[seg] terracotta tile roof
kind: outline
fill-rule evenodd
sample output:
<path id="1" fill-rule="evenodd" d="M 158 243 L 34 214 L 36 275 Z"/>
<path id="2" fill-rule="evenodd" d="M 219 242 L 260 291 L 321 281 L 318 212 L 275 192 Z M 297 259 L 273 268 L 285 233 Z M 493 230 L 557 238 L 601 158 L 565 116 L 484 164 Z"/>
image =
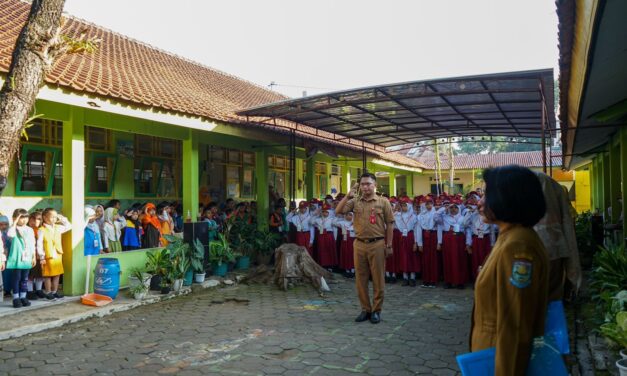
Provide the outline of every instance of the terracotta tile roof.
<path id="1" fill-rule="evenodd" d="M 454 156 L 454 167 L 457 170 L 474 169 L 481 169 L 491 167 L 497 167 L 511 164 L 515 164 L 527 167 L 542 167 L 542 151 L 531 151 L 529 152 L 510 152 L 487 154 L 480 154 L 458 155 Z M 429 169 L 435 169 L 435 161 L 434 157 L 429 157 L 425 158 L 417 158 L 422 163 Z M 554 151 L 553 158 L 553 167 L 562 167 L 562 162 L 561 153 Z M 448 156 L 442 156 L 440 159 L 442 169 L 449 169 L 450 167 Z M 549 156 L 547 153 L 547 166 L 549 166 Z"/>
<path id="2" fill-rule="evenodd" d="M 361 151 L 361 144 L 345 139 L 340 141 L 330 140 L 309 127 L 285 123 L 261 124 L 263 119 L 248 119 L 235 114 L 239 110 L 287 99 L 283 95 L 239 78 L 156 48 L 107 29 L 67 15 L 63 33 L 72 36 L 77 36 L 84 31 L 88 37 L 95 37 L 103 40 L 94 54 L 74 54 L 61 57 L 45 80 L 47 85 L 85 94 L 114 99 L 119 102 L 222 121 L 243 126 L 260 125 L 274 131 L 288 132 L 288 128 L 296 127 L 298 136 L 345 148 Z M 0 74 L 8 71 L 15 42 L 27 18 L 31 4 L 17 0 L 3 0 L 0 4 Z M 387 153 L 383 150 L 368 150 L 371 154 L 394 162 L 414 167 L 421 167 L 420 163 L 397 153 Z"/>

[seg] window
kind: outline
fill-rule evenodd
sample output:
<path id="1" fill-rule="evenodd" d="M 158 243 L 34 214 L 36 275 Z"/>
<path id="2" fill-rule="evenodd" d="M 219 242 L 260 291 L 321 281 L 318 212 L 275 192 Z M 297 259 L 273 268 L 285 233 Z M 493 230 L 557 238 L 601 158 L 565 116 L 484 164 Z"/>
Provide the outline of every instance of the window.
<path id="1" fill-rule="evenodd" d="M 243 162 L 245 165 L 249 165 L 254 166 L 255 164 L 255 157 L 254 153 L 243 152 Z"/>
<path id="2" fill-rule="evenodd" d="M 316 162 L 315 165 L 315 171 L 316 175 L 326 175 L 327 170 L 326 169 L 326 164 L 321 162 Z"/>
<path id="3" fill-rule="evenodd" d="M 111 133 L 109 130 L 101 128 L 86 126 L 85 129 L 86 146 L 86 150 L 105 151 L 111 151 Z"/>
<path id="4" fill-rule="evenodd" d="M 30 127 L 26 129 L 26 137 L 21 140 L 26 143 L 47 145 L 58 146 L 62 145 L 63 133 L 63 123 L 55 120 L 37 118 L 33 120 Z"/>
<path id="5" fill-rule="evenodd" d="M 285 157 L 272 155 L 268 157 L 268 162 L 269 168 L 270 168 L 278 170 L 287 170 L 289 167 L 289 162 L 288 158 Z"/>
<path id="6" fill-rule="evenodd" d="M 32 145 L 23 145 L 20 163 L 21 167 L 18 171 L 17 180 L 16 195 L 27 196 L 32 195 L 36 196 L 43 195 L 50 195 L 52 191 L 52 187 L 54 180 L 61 177 L 61 168 L 57 164 L 60 159 L 60 153 L 59 149 L 42 146 Z"/>
<path id="7" fill-rule="evenodd" d="M 234 150 L 229 150 L 228 153 L 228 163 L 230 164 L 237 165 L 241 165 L 242 163 L 242 161 L 241 152 Z"/>
<path id="8" fill-rule="evenodd" d="M 341 175 L 341 166 L 334 164 L 332 164 L 331 167 L 331 174 L 334 175 Z"/>
<path id="9" fill-rule="evenodd" d="M 240 197 L 240 169 L 236 166 L 226 166 L 227 186 L 227 198 L 235 198 Z"/>
<path id="10" fill-rule="evenodd" d="M 109 153 L 91 153 L 88 163 L 87 178 L 87 196 L 111 196 L 113 187 L 113 181 L 117 164 L 117 156 Z"/>
<path id="11" fill-rule="evenodd" d="M 149 136 L 135 135 L 135 147 L 136 153 L 134 167 L 135 195 L 139 197 L 160 197 L 175 198 L 179 197 L 182 186 L 182 145 L 181 141 Z"/>
<path id="12" fill-rule="evenodd" d="M 241 198 L 253 198 L 254 194 L 253 184 L 254 176 L 254 168 L 244 168 L 243 171 L 242 183 L 242 187 Z"/>
<path id="13" fill-rule="evenodd" d="M 63 188 L 62 184 L 63 176 L 62 151 L 59 151 L 57 158 L 54 165 L 54 174 L 53 179 L 52 196 L 61 196 L 63 193 Z"/>

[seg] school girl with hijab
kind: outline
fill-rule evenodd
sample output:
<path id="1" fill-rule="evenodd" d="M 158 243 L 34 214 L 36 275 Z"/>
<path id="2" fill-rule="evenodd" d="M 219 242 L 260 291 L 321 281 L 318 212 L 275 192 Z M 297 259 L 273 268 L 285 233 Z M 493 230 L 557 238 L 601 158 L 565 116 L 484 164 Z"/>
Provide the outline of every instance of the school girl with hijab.
<path id="1" fill-rule="evenodd" d="M 315 236 L 317 247 L 316 255 L 318 264 L 321 266 L 330 270 L 337 265 L 337 254 L 336 243 L 337 229 L 334 225 L 334 218 L 329 215 L 330 205 L 325 203 L 322 207 L 321 216 L 313 220 L 313 226 L 309 231 L 314 232 L 314 226 L 315 228 Z M 313 234 L 311 234 L 310 245 L 314 237 Z"/>
<path id="2" fill-rule="evenodd" d="M 96 214 L 94 209 L 90 207 L 86 207 L 84 211 L 85 220 L 84 239 L 84 254 L 93 256 L 98 255 L 103 252 L 103 245 L 99 227 L 95 220 L 96 220 Z"/>
<path id="3" fill-rule="evenodd" d="M 463 289 L 468 280 L 468 274 L 467 253 L 465 245 L 466 238 L 463 223 L 463 218 L 459 212 L 459 203 L 456 199 L 450 202 L 446 212 L 441 217 L 438 239 L 442 241 L 437 246 L 442 251 L 445 288 L 457 287 L 459 289 Z"/>
<path id="4" fill-rule="evenodd" d="M 145 248 L 153 248 L 160 247 L 162 239 L 161 232 L 161 223 L 156 215 L 156 206 L 152 203 L 146 203 L 144 210 L 144 214 L 142 218 L 142 225 L 144 233 L 142 243 Z"/>
<path id="5" fill-rule="evenodd" d="M 348 212 L 342 217 L 340 216 L 336 217 L 335 225 L 340 231 L 341 237 L 340 250 L 338 264 L 339 268 L 344 269 L 344 276 L 348 278 L 353 278 L 355 275 L 354 256 L 353 243 L 355 239 L 355 232 L 353 224 L 353 220 L 354 216 L 353 212 Z"/>
<path id="6" fill-rule="evenodd" d="M 417 219 L 410 207 L 411 201 L 408 197 L 402 197 L 399 203 L 401 210 L 395 214 L 395 232 L 399 238 L 394 252 L 398 255 L 399 271 L 403 273 L 403 279 L 402 286 L 416 286 L 416 273 L 420 273 L 421 269 L 421 263 L 417 253 L 414 235 Z"/>
<path id="7" fill-rule="evenodd" d="M 29 216 L 25 209 L 16 209 L 13 214 L 13 225 L 9 228 L 7 236 L 12 240 L 11 247 L 6 264 L 6 268 L 11 271 L 12 275 L 11 282 L 13 297 L 13 307 L 17 308 L 30 306 L 31 304 L 27 297 L 27 286 L 29 271 L 35 265 L 36 259 L 35 245 L 36 241 L 33 230 L 27 225 Z"/>
<path id="8" fill-rule="evenodd" d="M 165 235 L 172 235 L 173 229 L 174 228 L 173 224 L 173 220 L 170 215 L 170 205 L 166 202 L 161 202 L 157 207 L 156 213 L 157 213 L 161 228 L 161 240 L 162 246 L 166 246 L 169 242 L 165 239 Z"/>
<path id="9" fill-rule="evenodd" d="M 64 233 L 71 230 L 71 225 L 67 219 L 63 216 L 58 214 L 54 208 L 46 208 L 42 214 L 43 224 L 38 231 L 38 235 L 36 248 L 39 259 L 42 266 L 42 274 L 44 278 L 45 296 L 47 300 L 62 298 L 63 294 L 58 291 L 60 276 L 64 273 L 62 257 L 63 257 L 63 250 L 61 236 Z"/>
<path id="10" fill-rule="evenodd" d="M 123 251 L 129 251 L 139 249 L 141 248 L 141 239 L 143 231 L 141 224 L 138 218 L 138 210 L 131 208 L 126 213 L 126 225 L 122 230 L 122 237 L 121 242 Z"/>
<path id="11" fill-rule="evenodd" d="M 121 231 L 126 223 L 119 220 L 119 216 L 116 209 L 114 207 L 110 207 L 105 210 L 104 219 L 105 220 L 103 237 L 106 239 L 107 246 L 104 253 L 116 253 L 122 251 L 121 238 Z"/>
<path id="12" fill-rule="evenodd" d="M 467 199 L 466 212 L 464 219 L 464 226 L 466 229 L 466 249 L 470 259 L 470 276 L 474 282 L 477 276 L 479 268 L 488 256 L 495 241 L 495 236 L 494 225 L 485 222 L 477 210 L 477 201 L 473 198 Z"/>
<path id="13" fill-rule="evenodd" d="M 44 280 L 43 278 L 41 265 L 39 260 L 36 256 L 36 264 L 31 270 L 29 274 L 29 278 L 32 279 L 32 290 L 35 290 L 27 294 L 27 299 L 32 300 L 42 299 L 46 297 L 43 291 L 43 286 Z M 38 239 L 38 232 L 43 222 L 42 217 L 42 211 L 38 210 L 32 212 L 29 217 L 28 226 L 32 229 L 36 239 Z"/>
<path id="14" fill-rule="evenodd" d="M 310 230 L 312 217 L 309 212 L 308 209 L 309 204 L 305 201 L 301 201 L 298 206 L 298 210 L 288 213 L 287 219 L 293 226 L 295 229 L 295 237 L 294 242 L 298 245 L 306 248 L 309 254 L 313 257 L 313 251 L 311 239 L 311 234 Z"/>
<path id="15" fill-rule="evenodd" d="M 392 244 L 393 252 L 390 256 L 386 258 L 385 263 L 385 282 L 394 284 L 398 281 L 396 275 L 399 271 L 399 258 L 398 250 L 400 245 L 401 235 L 400 231 L 395 227 L 393 234 Z M 395 216 L 400 210 L 400 205 L 395 197 L 391 197 L 389 200 L 393 212 Z"/>
<path id="16" fill-rule="evenodd" d="M 424 202 L 424 208 L 417 217 L 416 225 L 415 229 L 416 243 L 418 250 L 421 254 L 422 266 L 422 277 L 423 283 L 421 287 L 426 288 L 434 288 L 438 282 L 440 277 L 439 268 L 440 270 L 437 245 L 441 243 L 441 238 L 437 237 L 442 234 L 437 231 L 438 227 L 436 221 L 436 210 L 433 204 L 433 198 L 427 197 Z"/>

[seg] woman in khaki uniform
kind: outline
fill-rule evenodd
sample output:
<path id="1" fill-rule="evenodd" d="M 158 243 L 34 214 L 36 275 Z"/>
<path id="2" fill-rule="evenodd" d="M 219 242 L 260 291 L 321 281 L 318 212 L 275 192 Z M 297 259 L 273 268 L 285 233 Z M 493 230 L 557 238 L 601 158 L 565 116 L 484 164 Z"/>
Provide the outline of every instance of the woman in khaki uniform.
<path id="1" fill-rule="evenodd" d="M 486 185 L 485 195 L 479 203 L 479 211 L 486 223 L 495 223 L 499 228 L 499 237 L 492 251 L 481 268 L 476 281 L 471 334 L 471 351 L 477 351 L 496 346 L 495 376 L 525 375 L 533 343 L 533 337 L 543 336 L 548 300 L 548 288 L 549 262 L 546 250 L 541 240 L 532 228 L 544 215 L 546 206 L 540 182 L 533 172 L 523 167 L 511 165 L 484 171 L 483 176 Z"/>

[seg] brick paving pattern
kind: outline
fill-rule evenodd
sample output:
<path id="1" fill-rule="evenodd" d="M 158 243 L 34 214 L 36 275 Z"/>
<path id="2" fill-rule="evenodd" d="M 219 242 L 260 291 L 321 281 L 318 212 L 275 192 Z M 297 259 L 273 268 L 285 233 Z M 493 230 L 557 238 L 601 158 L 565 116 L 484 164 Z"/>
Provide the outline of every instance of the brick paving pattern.
<path id="1" fill-rule="evenodd" d="M 339 278 L 337 283 L 331 285 L 333 292 L 321 297 L 309 287 L 302 286 L 285 293 L 268 286 L 242 285 L 230 288 L 201 292 L 98 319 L 93 319 L 21 338 L 0 342 L 0 374 L 19 375 L 149 375 L 162 374 L 191 375 L 353 375 L 358 374 L 381 375 L 408 375 L 412 374 L 451 375 L 458 374 L 454 355 L 467 351 L 469 324 L 472 302 L 472 290 L 423 289 L 391 285 L 387 289 L 381 324 L 352 322 L 359 311 L 352 281 Z"/>

